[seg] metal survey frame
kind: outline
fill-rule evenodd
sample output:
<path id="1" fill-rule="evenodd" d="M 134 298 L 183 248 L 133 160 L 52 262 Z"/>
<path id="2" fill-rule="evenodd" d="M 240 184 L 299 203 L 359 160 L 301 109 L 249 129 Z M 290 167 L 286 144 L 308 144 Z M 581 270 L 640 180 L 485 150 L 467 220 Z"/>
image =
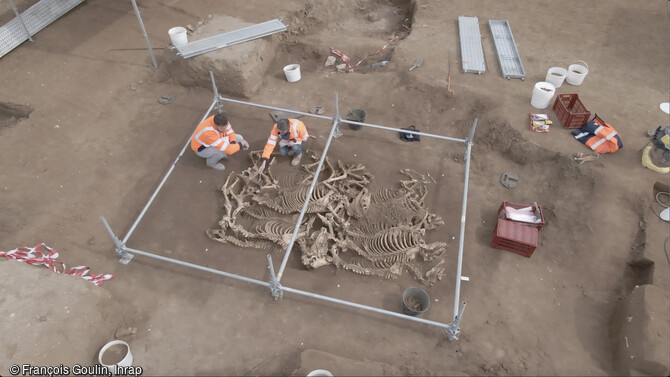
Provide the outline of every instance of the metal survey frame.
<path id="1" fill-rule="evenodd" d="M 120 263 L 128 264 L 135 254 L 164 261 L 227 277 L 237 279 L 269 288 L 275 300 L 282 298 L 284 292 L 288 292 L 391 316 L 438 327 L 444 328 L 449 340 L 458 340 L 457 336 L 460 332 L 460 323 L 467 301 L 460 302 L 460 294 L 462 275 L 462 264 L 464 248 L 465 224 L 466 215 L 471 151 L 478 119 L 475 118 L 468 137 L 464 139 L 453 138 L 444 136 L 365 123 L 341 119 L 339 115 L 338 95 L 335 91 L 335 113 L 333 117 L 319 115 L 225 98 L 217 92 L 213 77 L 210 72 L 215 93 L 215 98 L 208 110 L 202 118 L 201 122 L 207 118 L 215 106 L 220 110 L 220 102 L 223 101 L 274 110 L 285 111 L 317 118 L 332 120 L 331 130 L 322 154 L 307 195 L 279 270 L 276 275 L 270 253 L 267 255 L 270 278 L 269 282 L 262 281 L 146 252 L 126 247 L 126 243 L 171 173 L 190 143 L 190 138 L 186 143 L 125 237 L 121 240 L 115 235 L 104 217 L 100 217 L 115 246 L 115 252 L 121 256 Z M 314 293 L 283 286 L 280 283 L 287 262 L 293 247 L 300 225 L 305 213 L 332 140 L 338 133 L 342 135 L 339 127 L 341 123 L 350 124 L 447 140 L 463 142 L 466 147 L 464 159 L 466 162 L 459 242 L 456 283 L 454 298 L 453 320 L 449 323 L 443 323 L 419 318 Z"/>

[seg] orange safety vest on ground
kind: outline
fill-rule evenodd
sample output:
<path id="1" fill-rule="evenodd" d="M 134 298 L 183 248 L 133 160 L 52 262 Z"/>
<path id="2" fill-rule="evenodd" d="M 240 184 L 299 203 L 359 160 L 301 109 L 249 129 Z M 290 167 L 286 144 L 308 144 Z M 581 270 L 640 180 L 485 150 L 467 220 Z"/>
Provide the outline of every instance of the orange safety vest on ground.
<path id="1" fill-rule="evenodd" d="M 223 133 L 220 132 L 216 129 L 213 115 L 201 123 L 196 129 L 191 139 L 191 149 L 197 152 L 201 146 L 216 148 L 229 155 L 237 152 L 241 149 L 239 143 L 230 143 L 236 141 L 236 137 L 234 132 L 230 123 L 227 124 Z"/>
<path id="2" fill-rule="evenodd" d="M 612 153 L 617 151 L 624 146 L 623 145 L 622 141 L 616 130 L 600 118 L 596 114 L 593 119 L 580 129 L 571 131 L 575 138 L 596 152 L 601 154 L 608 153 Z"/>
<path id="3" fill-rule="evenodd" d="M 295 143 L 300 144 L 306 141 L 309 137 L 305 124 L 297 119 L 288 119 L 289 123 L 289 130 L 290 140 L 294 140 Z M 274 124 L 271 134 L 267 141 L 262 154 L 262 158 L 269 159 L 273 150 L 278 142 L 281 138 L 278 132 L 277 125 L 278 124 Z"/>

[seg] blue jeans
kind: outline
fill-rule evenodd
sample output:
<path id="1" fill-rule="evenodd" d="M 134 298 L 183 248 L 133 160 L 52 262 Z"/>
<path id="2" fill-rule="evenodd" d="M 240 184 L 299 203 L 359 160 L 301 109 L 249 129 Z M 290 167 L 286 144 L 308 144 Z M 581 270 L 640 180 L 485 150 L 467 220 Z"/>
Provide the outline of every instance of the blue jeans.
<path id="1" fill-rule="evenodd" d="M 295 144 L 291 147 L 286 146 L 282 146 L 279 150 L 280 154 L 284 156 L 288 154 L 291 149 L 294 153 L 294 155 L 300 155 L 302 152 L 302 148 L 305 143 L 304 141 L 302 144 Z"/>

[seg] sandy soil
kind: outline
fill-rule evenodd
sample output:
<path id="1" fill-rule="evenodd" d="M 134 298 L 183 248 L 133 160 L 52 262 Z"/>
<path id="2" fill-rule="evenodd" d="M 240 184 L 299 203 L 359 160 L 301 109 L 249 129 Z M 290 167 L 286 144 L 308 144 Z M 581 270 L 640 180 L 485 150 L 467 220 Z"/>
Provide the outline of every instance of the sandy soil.
<path id="1" fill-rule="evenodd" d="M 88 0 L 0 59 L 0 141 L 4 157 L 0 162 L 0 251 L 44 242 L 60 251 L 60 259 L 70 266 L 89 265 L 92 272 L 116 275 L 98 288 L 84 280 L 9 261 L 0 262 L 2 273 L 0 374 L 6 375 L 11 364 L 52 365 L 93 364 L 100 347 L 117 336 L 129 343 L 136 364 L 148 375 L 303 375 L 319 367 L 341 375 L 667 375 L 670 367 L 669 268 L 663 245 L 670 228 L 656 216 L 653 183 L 669 179 L 640 165 L 640 149 L 648 142 L 647 131 L 669 122 L 657 105 L 667 101 L 670 84 L 667 1 L 575 1 L 363 1 L 339 2 L 320 0 L 304 2 L 147 0 L 138 2 L 148 34 L 160 65 L 154 70 L 130 2 Z M 123 266 L 99 217 L 103 214 L 119 238 L 133 230 L 128 247 L 264 281 L 269 279 L 265 250 L 237 248 L 213 241 L 204 234 L 223 216 L 220 188 L 229 173 L 249 167 L 246 151 L 229 159 L 224 173 L 208 170 L 201 159 L 186 150 L 136 229 L 133 224 L 213 101 L 207 79 L 182 81 L 189 67 L 176 65 L 167 30 L 175 26 L 193 25 L 197 39 L 211 20 L 231 20 L 218 31 L 273 19 L 282 18 L 290 30 L 264 39 L 262 51 L 240 45 L 221 50 L 222 63 L 244 73 L 246 63 L 262 73 L 243 77 L 249 85 L 240 88 L 223 70 L 214 75 L 222 96 L 283 108 L 321 106 L 332 116 L 337 91 L 341 115 L 350 108 L 365 108 L 368 123 L 400 128 L 414 125 L 423 132 L 465 139 L 476 116 L 478 123 L 472 153 L 465 238 L 461 299 L 467 301 L 458 341 L 448 341 L 442 329 L 289 294 L 275 301 L 266 288 L 140 256 Z M 427 236 L 430 241 L 447 241 L 447 277 L 433 286 L 422 286 L 433 300 L 423 318 L 444 323 L 452 321 L 459 230 L 465 168 L 463 143 L 424 138 L 418 143 L 403 143 L 394 132 L 366 128 L 356 131 L 344 127 L 327 154 L 333 159 L 364 163 L 385 186 L 397 185 L 404 167 L 430 173 L 438 183 L 430 185 L 425 206 L 445 219 L 445 226 Z M 571 136 L 549 108 L 545 111 L 555 123 L 548 134 L 528 130 L 532 86 L 553 66 L 566 67 L 577 58 L 588 62 L 589 72 L 582 86 L 563 85 L 557 93 L 578 93 L 584 105 L 620 131 L 625 148 L 591 162 L 577 165 L 572 156 L 590 151 Z M 359 275 L 329 266 L 310 271 L 302 267 L 299 254 L 291 254 L 282 285 L 398 312 L 403 290 L 419 284 L 406 273 L 397 281 Z M 490 247 L 497 211 L 502 201 L 542 205 L 547 220 L 531 259 Z M 487 20 L 509 20 L 528 77 L 524 80 L 502 78 Z M 461 71 L 457 16 L 478 16 L 487 70 L 482 76 Z M 267 110 L 236 104 L 224 104 L 232 125 L 260 150 L 272 124 Z M 403 36 L 371 61 L 390 60 L 389 66 L 374 70 L 366 63 L 353 73 L 334 73 L 323 65 L 333 47 L 357 60 L 381 48 L 395 32 Z M 331 126 L 327 120 L 303 118 L 314 137 L 310 148 L 323 151 Z M 300 63 L 303 78 L 294 84 L 285 81 L 282 66 Z M 507 189 L 498 180 L 508 170 L 520 176 L 518 187 Z M 7 1 L 0 6 L 2 23 L 12 18 Z M 411 63 L 420 56 L 426 64 L 410 72 Z M 156 101 L 166 94 L 175 98 L 168 106 Z M 410 34 L 401 26 L 405 17 L 412 21 Z M 22 11 L 36 1 L 15 1 Z M 278 269 L 283 253 L 271 255 Z M 446 89 L 449 74 L 454 96 Z"/>

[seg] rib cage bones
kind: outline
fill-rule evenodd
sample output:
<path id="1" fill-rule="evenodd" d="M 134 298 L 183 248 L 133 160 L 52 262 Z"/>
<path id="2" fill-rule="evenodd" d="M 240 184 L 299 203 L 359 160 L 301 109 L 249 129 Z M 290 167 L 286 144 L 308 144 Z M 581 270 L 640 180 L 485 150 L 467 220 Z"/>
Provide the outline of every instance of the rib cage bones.
<path id="1" fill-rule="evenodd" d="M 221 189 L 224 199 L 223 217 L 219 222 L 220 229 L 207 229 L 207 235 L 214 240 L 242 247 L 281 251 L 287 248 L 294 231 L 296 221 L 308 195 L 310 200 L 295 240 L 301 255 L 302 263 L 308 268 L 316 268 L 330 264 L 362 275 L 374 275 L 389 279 L 398 278 L 406 268 L 420 282 L 432 285 L 444 275 L 444 255 L 447 245 L 443 242 L 425 243 L 425 233 L 444 224 L 441 218 L 425 209 L 424 202 L 427 192 L 428 178 L 413 170 L 405 169 L 399 171 L 409 179 L 399 181 L 400 188 L 375 187 L 375 180 L 363 164 L 332 163 L 325 157 L 322 171 L 313 190 L 309 193 L 320 156 L 312 151 L 305 151 L 305 155 L 316 162 L 303 165 L 297 172 L 277 177 L 273 173 L 274 157 L 262 174 L 258 173 L 261 151 L 250 152 L 253 166 L 239 173 L 231 172 Z M 425 267 L 426 262 L 437 261 L 432 268 Z"/>

